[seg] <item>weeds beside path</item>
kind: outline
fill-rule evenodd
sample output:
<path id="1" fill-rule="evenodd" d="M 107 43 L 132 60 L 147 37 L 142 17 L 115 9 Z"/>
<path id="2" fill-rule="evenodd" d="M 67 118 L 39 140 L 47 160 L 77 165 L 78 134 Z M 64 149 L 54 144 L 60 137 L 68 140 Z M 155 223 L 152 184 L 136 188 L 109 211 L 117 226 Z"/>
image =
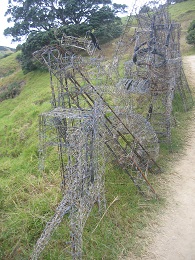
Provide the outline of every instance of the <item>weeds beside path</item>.
<path id="1" fill-rule="evenodd" d="M 191 126 L 189 127 L 188 134 L 189 138 L 185 147 L 184 154 L 179 157 L 176 162 L 173 162 L 173 167 L 167 179 L 170 188 L 168 192 L 167 201 L 167 206 L 164 210 L 161 215 L 157 217 L 156 225 L 151 225 L 146 232 L 147 234 L 148 245 L 143 255 L 139 257 L 130 256 L 126 259 L 161 260 L 191 260 L 195 259 L 195 111 L 192 117 Z M 193 92 L 195 92 L 195 56 L 189 56 L 184 58 L 184 64 L 186 75 L 190 83 Z"/>

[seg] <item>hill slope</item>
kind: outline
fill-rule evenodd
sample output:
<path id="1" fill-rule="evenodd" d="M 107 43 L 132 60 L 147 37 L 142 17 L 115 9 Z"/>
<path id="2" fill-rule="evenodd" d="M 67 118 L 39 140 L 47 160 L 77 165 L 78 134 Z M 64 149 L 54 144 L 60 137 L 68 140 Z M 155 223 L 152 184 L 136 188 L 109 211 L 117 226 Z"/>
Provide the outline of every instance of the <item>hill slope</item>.
<path id="1" fill-rule="evenodd" d="M 183 54 L 191 54 L 195 53 L 195 47 L 191 45 L 186 44 L 186 40 L 187 30 L 191 22 L 191 21 L 195 19 L 195 1 L 193 0 L 190 0 L 176 4 L 170 6 L 169 9 L 172 19 L 180 23 L 181 23 L 181 50 Z"/>
<path id="2" fill-rule="evenodd" d="M 1 46 L 0 47 L 0 58 L 2 58 L 11 54 L 15 52 L 15 49 L 9 47 Z"/>

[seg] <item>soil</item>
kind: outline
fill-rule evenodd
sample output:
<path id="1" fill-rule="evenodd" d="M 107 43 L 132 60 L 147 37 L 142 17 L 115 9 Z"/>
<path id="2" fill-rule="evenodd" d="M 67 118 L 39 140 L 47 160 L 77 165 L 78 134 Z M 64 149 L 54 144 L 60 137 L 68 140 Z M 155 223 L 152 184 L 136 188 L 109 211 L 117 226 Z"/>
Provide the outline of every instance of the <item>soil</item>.
<path id="1" fill-rule="evenodd" d="M 177 162 L 173 163 L 173 167 L 168 177 L 169 189 L 167 199 L 167 205 L 158 218 L 156 225 L 150 225 L 146 232 L 148 237 L 148 244 L 144 253 L 141 257 L 129 256 L 128 260 L 132 259 L 155 260 L 195 260 L 195 111 L 194 113 L 189 130 L 187 143 L 182 155 L 178 158 Z M 184 57 L 184 69 L 192 90 L 192 92 L 195 92 L 195 56 Z"/>

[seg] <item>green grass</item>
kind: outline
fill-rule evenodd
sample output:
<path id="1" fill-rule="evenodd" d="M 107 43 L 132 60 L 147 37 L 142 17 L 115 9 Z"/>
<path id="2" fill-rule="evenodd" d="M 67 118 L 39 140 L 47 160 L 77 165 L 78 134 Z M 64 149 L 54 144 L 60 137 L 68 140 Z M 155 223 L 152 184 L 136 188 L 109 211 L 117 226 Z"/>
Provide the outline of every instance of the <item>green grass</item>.
<path id="1" fill-rule="evenodd" d="M 137 21 L 135 16 L 132 16 L 130 21 L 132 22 L 130 22 L 132 26 L 137 26 Z M 121 20 L 124 25 L 126 25 L 127 21 L 129 18 L 128 16 L 123 16 L 125 17 L 121 17 Z"/>
<path id="2" fill-rule="evenodd" d="M 1 64 L 4 72 L 6 72 L 6 65 L 8 70 L 15 69 L 11 74 L 2 80 L 1 87 L 5 84 L 9 84 L 15 79 L 25 82 L 23 89 L 19 96 L 13 99 L 6 100 L 0 103 L 0 140 L 1 138 L 0 161 L 1 168 L 0 170 L 1 214 L 0 259 L 27 259 L 29 255 L 29 251 L 32 250 L 32 242 L 37 235 L 38 230 L 44 228 L 46 215 L 51 216 L 58 202 L 59 193 L 59 180 L 54 173 L 50 171 L 47 176 L 42 176 L 38 170 L 38 115 L 42 112 L 50 109 L 50 98 L 49 77 L 48 73 L 43 73 L 35 72 L 23 75 L 15 59 L 15 54 L 2 60 L 5 64 Z"/>
<path id="3" fill-rule="evenodd" d="M 189 19 L 189 18 L 191 19 L 193 18 L 194 20 L 195 6 L 195 1 L 193 0 L 190 0 L 186 1 L 172 5 L 169 8 L 170 13 L 173 20 L 177 20 L 175 21 L 181 22 L 181 20 L 185 20 L 185 21 Z M 191 15 L 192 13 L 193 17 Z"/>
<path id="4" fill-rule="evenodd" d="M 20 68 L 16 59 L 15 58 L 17 57 L 18 53 L 15 53 L 5 58 L 1 59 L 0 60 L 0 78 L 3 77 L 7 76 L 15 72 Z"/>
<path id="5" fill-rule="evenodd" d="M 171 18 L 177 22 L 181 23 L 181 50 L 183 55 L 194 55 L 195 53 L 195 47 L 192 45 L 188 45 L 186 42 L 187 31 L 191 21 L 195 19 L 195 1 L 193 0 L 190 0 L 186 1 L 172 5 L 169 7 L 170 15 L 171 13 Z"/>

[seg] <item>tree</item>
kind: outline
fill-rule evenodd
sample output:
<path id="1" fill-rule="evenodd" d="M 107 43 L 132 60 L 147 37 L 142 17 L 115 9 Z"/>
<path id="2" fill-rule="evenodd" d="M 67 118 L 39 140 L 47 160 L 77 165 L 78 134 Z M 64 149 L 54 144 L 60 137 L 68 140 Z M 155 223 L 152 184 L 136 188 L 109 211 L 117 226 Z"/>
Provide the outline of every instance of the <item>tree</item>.
<path id="1" fill-rule="evenodd" d="M 148 5 L 144 4 L 146 5 L 143 5 L 140 9 L 139 13 L 141 14 L 142 13 L 147 13 L 152 10 L 151 9 Z"/>
<path id="2" fill-rule="evenodd" d="M 34 60 L 33 56 L 33 52 L 40 49 L 44 46 L 49 44 L 53 44 L 57 43 L 57 40 L 55 38 L 54 32 L 51 30 L 47 30 L 49 31 L 39 32 L 32 32 L 28 37 L 25 43 L 21 45 L 23 46 L 21 48 L 22 51 L 21 56 L 20 54 L 19 59 L 21 63 L 22 69 L 24 73 L 27 73 L 34 70 L 39 69 L 45 69 L 45 66 L 41 65 L 41 64 Z"/>
<path id="3" fill-rule="evenodd" d="M 28 36 L 25 43 L 21 47 L 22 52 L 18 60 L 21 62 L 22 69 L 25 74 L 33 70 L 40 69 L 46 69 L 41 64 L 36 62 L 33 57 L 33 52 L 40 49 L 46 45 L 57 44 L 59 43 L 56 37 L 59 39 L 61 38 L 63 33 L 74 36 L 85 36 L 87 31 L 92 31 L 93 29 L 95 35 L 98 39 L 99 43 L 104 43 L 114 38 L 119 37 L 122 31 L 122 26 L 121 19 L 114 16 L 109 7 L 103 7 L 90 19 L 88 24 L 84 23 L 78 24 L 73 24 L 65 26 L 60 27 L 59 30 L 51 29 L 47 31 L 31 32 Z"/>
<path id="4" fill-rule="evenodd" d="M 92 18 L 98 12 L 104 10 L 101 8 L 109 7 L 115 18 L 118 12 L 124 12 L 127 5 L 113 4 L 111 0 L 91 0 L 93 1 L 85 0 L 9 0 L 8 8 L 5 14 L 8 18 L 8 22 L 12 22 L 14 23 L 13 27 L 9 27 L 4 30 L 4 35 L 11 35 L 15 41 L 19 41 L 23 35 L 24 36 L 29 35 L 29 33 L 42 30 L 47 31 L 53 28 L 70 25 L 77 25 L 83 23 L 89 24 L 89 22 Z"/>
<path id="5" fill-rule="evenodd" d="M 188 44 L 193 44 L 195 47 L 195 20 L 193 20 L 190 24 L 189 28 L 188 29 L 188 33 L 186 39 Z"/>
<path id="6" fill-rule="evenodd" d="M 103 6 L 101 9 L 92 16 L 90 17 L 89 22 L 89 28 L 93 29 L 96 31 L 94 32 L 100 43 L 104 43 L 109 41 L 115 38 L 119 37 L 122 32 L 122 23 L 120 18 L 115 16 L 114 12 L 112 10 L 109 6 Z"/>
<path id="7" fill-rule="evenodd" d="M 13 27 L 5 29 L 4 34 L 7 35 L 12 35 L 14 41 L 19 41 L 22 36 L 27 36 L 27 40 L 21 47 L 22 52 L 19 58 L 24 72 L 26 73 L 33 70 L 43 67 L 33 59 L 33 52 L 42 48 L 43 46 L 51 44 L 57 44 L 58 42 L 55 36 L 56 28 L 58 28 L 59 38 L 61 37 L 63 33 L 74 36 L 85 36 L 86 32 L 90 30 L 94 30 L 94 33 L 100 43 L 104 43 L 121 35 L 122 29 L 122 24 L 121 20 L 116 13 L 125 11 L 126 5 L 112 4 L 112 0 L 95 0 L 91 1 L 85 0 L 9 0 L 9 6 L 6 15 L 10 16 L 8 20 L 14 23 Z"/>

